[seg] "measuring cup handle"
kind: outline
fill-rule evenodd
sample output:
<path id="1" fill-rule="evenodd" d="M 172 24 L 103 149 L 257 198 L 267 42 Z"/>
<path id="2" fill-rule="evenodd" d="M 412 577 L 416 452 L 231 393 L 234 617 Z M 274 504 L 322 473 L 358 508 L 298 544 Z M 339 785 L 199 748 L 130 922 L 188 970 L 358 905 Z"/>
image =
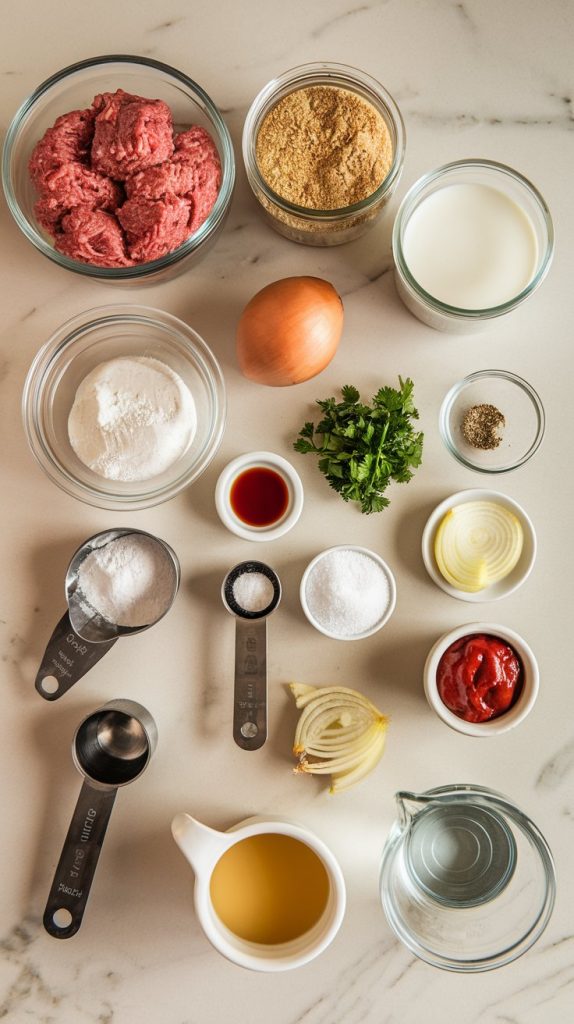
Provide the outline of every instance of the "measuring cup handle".
<path id="1" fill-rule="evenodd" d="M 234 696 L 233 736 L 236 743 L 244 750 L 256 750 L 263 746 L 267 737 L 267 626 L 266 619 L 248 621 L 236 618 L 236 629 L 235 687 Z"/>
<path id="2" fill-rule="evenodd" d="M 64 939 L 73 936 L 80 927 L 117 790 L 98 791 L 84 781 L 56 870 L 44 913 L 43 922 L 46 931 L 54 937 Z"/>
<path id="3" fill-rule="evenodd" d="M 35 681 L 35 688 L 42 697 L 49 701 L 57 700 L 64 694 L 106 654 L 117 638 L 97 643 L 93 643 L 81 638 L 73 628 L 67 611 L 57 625 L 49 641 Z"/>

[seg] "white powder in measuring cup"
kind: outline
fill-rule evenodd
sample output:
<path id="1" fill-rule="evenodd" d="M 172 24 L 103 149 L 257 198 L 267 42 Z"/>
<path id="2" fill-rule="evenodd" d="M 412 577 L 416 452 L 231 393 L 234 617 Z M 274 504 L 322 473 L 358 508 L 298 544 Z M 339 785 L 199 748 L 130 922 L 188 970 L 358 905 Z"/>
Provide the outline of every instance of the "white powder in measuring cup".
<path id="1" fill-rule="evenodd" d="M 168 608 L 173 598 L 174 584 L 174 569 L 172 561 L 162 545 L 148 537 L 137 534 L 127 534 L 109 542 L 105 546 L 93 549 L 81 563 L 78 572 L 78 597 L 112 624 L 128 627 L 139 627 L 154 623 Z"/>
<path id="2" fill-rule="evenodd" d="M 243 610 L 251 612 L 259 612 L 265 610 L 272 602 L 274 595 L 274 588 L 270 579 L 262 573 L 256 572 L 244 572 L 234 580 L 233 589 L 233 596 L 237 603 Z"/>
<path id="3" fill-rule="evenodd" d="M 80 460 L 95 473 L 107 479 L 127 482 L 147 480 L 162 473 L 181 457 L 189 446 L 195 434 L 197 423 L 195 404 L 188 387 L 178 374 L 160 360 L 149 357 L 120 357 L 98 365 L 84 378 L 78 387 L 68 421 L 68 433 L 71 446 Z"/>
<path id="4" fill-rule="evenodd" d="M 385 572 L 378 562 L 366 554 L 349 549 L 330 551 L 319 560 L 309 574 L 305 588 L 305 596 L 311 616 L 328 632 L 343 637 L 352 637 L 374 628 L 387 612 L 391 597 L 389 581 Z"/>

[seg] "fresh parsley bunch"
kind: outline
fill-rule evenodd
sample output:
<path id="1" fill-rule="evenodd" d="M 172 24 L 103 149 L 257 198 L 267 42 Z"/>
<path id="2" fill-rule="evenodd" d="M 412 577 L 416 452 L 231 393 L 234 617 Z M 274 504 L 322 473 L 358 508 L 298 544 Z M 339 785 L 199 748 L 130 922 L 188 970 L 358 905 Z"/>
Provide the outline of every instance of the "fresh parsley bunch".
<path id="1" fill-rule="evenodd" d="M 323 418 L 316 426 L 310 421 L 305 423 L 294 446 L 295 450 L 302 453 L 313 453 L 319 456 L 319 469 L 326 477 L 330 486 L 346 500 L 360 502 L 362 512 L 367 514 L 380 511 L 390 504 L 384 493 L 391 480 L 407 483 L 413 476 L 412 470 L 422 463 L 423 433 L 414 431 L 412 421 L 418 419 L 418 412 L 413 403 L 413 380 L 399 378 L 399 389 L 383 386 L 373 398 L 371 405 L 361 403 L 359 390 L 348 384 L 341 389 L 342 401 L 338 402 L 333 397 L 316 403 L 323 412 Z M 321 435 L 321 442 L 316 444 L 317 435 Z"/>

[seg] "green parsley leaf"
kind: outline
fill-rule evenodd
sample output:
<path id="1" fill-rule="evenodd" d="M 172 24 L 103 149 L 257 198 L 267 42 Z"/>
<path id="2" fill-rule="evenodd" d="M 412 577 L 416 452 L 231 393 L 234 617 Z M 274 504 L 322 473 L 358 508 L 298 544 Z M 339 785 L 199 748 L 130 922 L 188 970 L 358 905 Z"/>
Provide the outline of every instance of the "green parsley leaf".
<path id="1" fill-rule="evenodd" d="M 294 450 L 304 454 L 312 453 L 319 456 L 318 466 L 330 485 L 346 501 L 359 502 L 363 513 L 368 514 L 381 511 L 390 504 L 384 493 L 391 481 L 405 483 L 412 479 L 414 469 L 421 465 L 423 449 L 423 433 L 414 431 L 412 421 L 418 419 L 418 412 L 414 405 L 414 385 L 412 380 L 399 378 L 399 389 L 388 386 L 381 387 L 369 404 L 362 404 L 359 391 L 353 385 L 346 385 L 341 388 L 342 401 L 338 402 L 334 397 L 316 401 L 323 415 L 316 427 L 310 420 L 305 423 L 294 443 Z"/>

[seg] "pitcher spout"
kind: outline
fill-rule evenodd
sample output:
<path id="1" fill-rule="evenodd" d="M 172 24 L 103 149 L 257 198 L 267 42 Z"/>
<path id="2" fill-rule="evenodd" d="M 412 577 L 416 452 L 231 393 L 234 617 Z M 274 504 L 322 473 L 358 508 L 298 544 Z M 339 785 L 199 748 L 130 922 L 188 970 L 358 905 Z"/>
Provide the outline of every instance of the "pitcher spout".
<path id="1" fill-rule="evenodd" d="M 407 791 L 399 791 L 395 795 L 398 811 L 398 820 L 400 825 L 403 829 L 407 829 L 414 816 L 420 811 L 422 807 L 432 801 L 432 798 L 424 794 L 418 794 Z"/>

